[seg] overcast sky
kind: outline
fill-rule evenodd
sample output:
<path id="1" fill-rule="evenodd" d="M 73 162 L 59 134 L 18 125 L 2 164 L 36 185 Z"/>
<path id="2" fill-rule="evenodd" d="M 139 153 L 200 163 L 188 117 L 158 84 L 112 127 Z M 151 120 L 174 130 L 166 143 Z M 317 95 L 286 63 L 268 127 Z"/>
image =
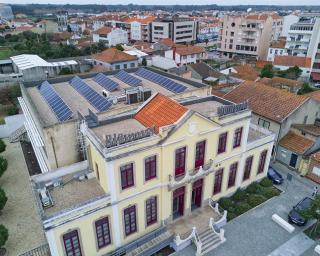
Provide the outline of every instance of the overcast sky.
<path id="1" fill-rule="evenodd" d="M 24 4 L 33 3 L 44 4 L 48 3 L 55 4 L 67 4 L 65 3 L 74 4 L 102 4 L 106 5 L 111 4 L 127 4 L 131 3 L 136 4 L 161 4 L 165 5 L 176 4 L 184 5 L 201 4 L 207 4 L 230 5 L 239 5 L 256 4 L 267 5 L 265 4 L 274 5 L 320 5 L 320 0 L 299 0 L 301 1 L 295 0 L 214 0 L 216 1 L 210 0 L 88 0 L 28 0 L 18 0 L 4 1 L 0 0 L 0 2 L 5 2 L 13 4 Z"/>

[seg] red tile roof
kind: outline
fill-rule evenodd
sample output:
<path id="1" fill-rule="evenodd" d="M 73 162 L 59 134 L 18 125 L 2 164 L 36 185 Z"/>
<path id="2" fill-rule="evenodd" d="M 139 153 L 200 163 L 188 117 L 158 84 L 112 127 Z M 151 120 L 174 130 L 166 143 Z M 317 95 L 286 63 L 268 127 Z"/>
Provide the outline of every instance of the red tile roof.
<path id="1" fill-rule="evenodd" d="M 127 61 L 137 60 L 137 57 L 135 56 L 130 55 L 115 48 L 109 48 L 99 53 L 92 55 L 93 60 L 94 59 L 108 63 L 113 63 Z"/>
<path id="2" fill-rule="evenodd" d="M 256 63 L 256 68 L 262 68 L 267 64 L 272 64 L 272 62 L 270 61 L 262 60 L 258 60 Z"/>
<path id="3" fill-rule="evenodd" d="M 320 163 L 320 151 L 317 152 L 312 155 L 312 159 L 313 159 L 318 162 Z"/>
<path id="4" fill-rule="evenodd" d="M 147 127 L 155 127 L 155 131 L 158 133 L 160 127 L 166 126 L 174 123 L 182 117 L 186 113 L 188 109 L 175 101 L 159 93 L 151 99 L 146 105 L 142 107 L 135 116 L 135 119 L 139 121 L 143 125 Z"/>
<path id="5" fill-rule="evenodd" d="M 309 98 L 304 96 L 295 94 L 260 83 L 248 81 L 245 81 L 224 96 L 225 99 L 232 101 L 236 103 L 240 103 L 249 100 L 249 105 L 253 112 L 261 116 L 265 117 L 269 119 L 277 122 L 281 122 L 291 113 L 305 102 Z"/>
<path id="6" fill-rule="evenodd" d="M 280 139 L 279 144 L 279 145 L 292 151 L 301 155 L 305 153 L 314 143 L 315 142 L 303 136 L 301 136 L 291 131 L 289 131 L 284 137 Z"/>
<path id="7" fill-rule="evenodd" d="M 173 47 L 174 46 L 174 42 L 169 38 L 164 38 L 160 40 L 160 44 L 161 43 L 169 47 Z"/>
<path id="8" fill-rule="evenodd" d="M 258 73 L 255 69 L 255 68 L 247 64 L 243 64 L 245 65 L 239 65 L 232 67 L 238 72 L 236 73 L 232 73 L 232 76 L 234 76 L 240 79 L 244 80 L 255 81 L 258 77 Z"/>
<path id="9" fill-rule="evenodd" d="M 320 90 L 319 90 L 305 94 L 305 96 L 307 96 L 315 100 L 320 102 Z"/>
<path id="10" fill-rule="evenodd" d="M 93 33 L 101 35 L 103 35 L 101 34 L 105 35 L 111 32 L 112 30 L 112 28 L 108 27 L 103 27 L 98 29 Z"/>
<path id="11" fill-rule="evenodd" d="M 176 48 L 176 53 L 178 53 L 180 55 L 184 56 L 186 55 L 197 54 L 205 52 L 205 49 L 203 47 L 199 46 L 193 46 L 189 45 L 191 46 L 181 46 L 180 48 L 180 46 Z"/>
<path id="12" fill-rule="evenodd" d="M 310 68 L 311 66 L 311 58 L 309 57 L 290 56 L 282 56 L 276 55 L 274 59 L 274 65 L 291 67 L 294 66 L 296 66 L 304 68 Z"/>

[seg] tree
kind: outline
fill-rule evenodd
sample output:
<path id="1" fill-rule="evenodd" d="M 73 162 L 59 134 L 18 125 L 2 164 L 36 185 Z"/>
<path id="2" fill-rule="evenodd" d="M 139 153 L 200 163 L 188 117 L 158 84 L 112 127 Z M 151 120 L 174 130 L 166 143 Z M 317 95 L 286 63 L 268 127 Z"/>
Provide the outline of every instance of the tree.
<path id="1" fill-rule="evenodd" d="M 4 225 L 0 225 L 0 249 L 3 251 L 0 251 L 0 255 L 4 255 L 6 251 L 3 247 L 8 239 L 9 233 L 8 235 L 8 230 Z"/>
<path id="2" fill-rule="evenodd" d="M 123 51 L 124 49 L 121 44 L 117 44 L 115 48 L 118 50 Z"/>
<path id="3" fill-rule="evenodd" d="M 306 209 L 299 211 L 299 212 L 304 219 L 309 220 L 314 220 L 316 221 L 311 230 L 310 231 L 310 236 L 311 236 L 317 232 L 317 229 L 320 222 L 320 197 L 318 194 L 313 201 L 310 207 Z"/>
<path id="4" fill-rule="evenodd" d="M 8 165 L 7 161 L 4 157 L 0 156 L 0 178 L 7 169 L 7 165 Z"/>
<path id="5" fill-rule="evenodd" d="M 6 148 L 6 145 L 2 139 L 0 139 L 0 153 L 4 152 Z"/>
<path id="6" fill-rule="evenodd" d="M 274 76 L 273 65 L 271 64 L 266 64 L 262 69 L 260 75 L 262 77 L 272 78 Z"/>
<path id="7" fill-rule="evenodd" d="M 295 67 L 291 67 L 286 70 L 278 71 L 278 76 L 283 77 L 288 79 L 292 79 L 295 80 L 299 78 L 302 72 L 302 70 L 297 66 L 293 66 Z"/>
<path id="8" fill-rule="evenodd" d="M 69 25 L 67 25 L 67 32 L 71 33 L 72 31 L 71 26 Z"/>
<path id="9" fill-rule="evenodd" d="M 0 214 L 1 212 L 5 206 L 8 199 L 5 192 L 1 187 L 0 190 Z"/>
<path id="10" fill-rule="evenodd" d="M 146 58 L 143 58 L 142 60 L 142 64 L 143 66 L 147 66 L 147 62 Z"/>
<path id="11" fill-rule="evenodd" d="M 310 84 L 306 82 L 305 81 L 299 90 L 298 90 L 297 94 L 301 95 L 311 92 L 315 91 L 314 90 L 310 85 Z"/>

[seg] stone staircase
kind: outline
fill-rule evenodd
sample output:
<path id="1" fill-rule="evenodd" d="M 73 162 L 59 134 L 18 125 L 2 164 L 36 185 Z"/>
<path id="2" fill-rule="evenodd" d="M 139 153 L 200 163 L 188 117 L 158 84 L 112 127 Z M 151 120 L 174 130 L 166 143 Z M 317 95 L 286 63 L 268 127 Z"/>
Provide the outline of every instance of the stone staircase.
<path id="1" fill-rule="evenodd" d="M 149 241 L 133 250 L 127 253 L 126 256 L 134 256 L 139 255 L 143 256 L 150 255 L 163 248 L 160 248 L 162 244 L 166 244 L 168 240 L 172 240 L 172 234 L 171 234 L 167 231 L 163 233 Z"/>
<path id="2" fill-rule="evenodd" d="M 23 134 L 26 133 L 26 129 L 24 125 L 23 125 L 11 134 L 9 140 L 11 143 L 18 142 L 20 140 L 21 136 L 25 135 Z"/>
<path id="3" fill-rule="evenodd" d="M 225 239 L 221 239 L 221 237 L 210 228 L 208 228 L 199 234 L 199 238 L 202 244 L 201 251 L 201 255 L 204 255 L 212 250 L 217 247 L 224 242 L 225 242 Z"/>

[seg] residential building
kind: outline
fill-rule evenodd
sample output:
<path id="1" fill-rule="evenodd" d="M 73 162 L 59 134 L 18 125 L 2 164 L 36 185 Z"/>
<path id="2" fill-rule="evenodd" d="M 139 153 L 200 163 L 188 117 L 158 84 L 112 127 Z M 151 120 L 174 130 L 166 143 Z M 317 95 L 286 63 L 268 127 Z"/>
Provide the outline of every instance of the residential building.
<path id="1" fill-rule="evenodd" d="M 88 157 L 88 167 L 75 171 L 71 167 L 58 170 L 54 172 L 33 177 L 32 181 L 49 247 L 52 255 L 76 254 L 83 255 L 136 255 L 141 253 L 151 255 L 166 246 L 171 245 L 177 251 L 183 248 L 182 234 L 188 234 L 187 245 L 199 236 L 195 243 L 199 254 L 204 254 L 226 241 L 223 229 L 217 230 L 225 222 L 226 212 L 222 213 L 214 202 L 224 196 L 230 195 L 237 190 L 265 177 L 268 169 L 274 137 L 271 132 L 250 124 L 251 113 L 246 103 L 236 104 L 218 97 L 210 96 L 183 99 L 180 103 L 157 92 L 137 109 L 132 112 L 114 114 L 95 123 L 85 122 L 81 125 L 83 133 L 87 139 L 86 150 Z"/>
<path id="2" fill-rule="evenodd" d="M 308 171 L 306 175 L 306 177 L 310 179 L 319 184 L 320 184 L 320 151 L 319 151 L 315 153 L 310 157 L 310 161 L 308 165 Z"/>
<path id="3" fill-rule="evenodd" d="M 211 68 L 210 66 L 203 62 L 199 62 L 201 63 L 196 63 L 187 65 L 187 70 L 190 70 L 191 72 L 191 78 L 202 81 L 206 83 L 212 84 L 215 83 L 223 83 L 226 79 L 226 75 L 219 72 Z"/>
<path id="4" fill-rule="evenodd" d="M 273 63 L 274 67 L 280 70 L 286 70 L 291 67 L 295 66 L 299 67 L 302 71 L 301 75 L 300 76 L 301 78 L 307 80 L 310 78 L 312 66 L 312 59 L 308 57 L 304 57 L 287 55 L 282 56 L 278 55 L 275 55 Z"/>
<path id="5" fill-rule="evenodd" d="M 262 83 L 246 81 L 239 85 L 223 96 L 226 99 L 235 102 L 242 102 L 247 100 L 253 113 L 252 122 L 254 124 L 268 129 L 274 133 L 276 137 L 275 145 L 275 149 L 277 149 L 278 143 L 289 131 L 292 124 L 314 124 L 315 120 L 319 117 L 319 103 L 309 97 L 298 95 L 276 88 L 262 84 Z"/>
<path id="6" fill-rule="evenodd" d="M 166 58 L 174 60 L 175 62 L 178 66 L 187 64 L 196 63 L 197 63 L 204 59 L 207 59 L 207 55 L 205 50 L 203 47 L 199 46 L 188 45 L 186 46 L 180 45 L 176 45 L 172 47 L 172 49 L 165 51 L 165 56 Z"/>
<path id="7" fill-rule="evenodd" d="M 222 18 L 221 25 L 222 27 L 220 37 L 220 45 L 219 50 L 221 54 L 230 58 L 238 55 L 243 56 L 252 56 L 261 59 L 266 60 L 267 58 L 269 45 L 273 38 L 278 38 L 281 24 L 277 25 L 279 21 L 278 16 L 274 18 L 274 15 L 261 13 L 256 14 L 230 14 L 226 15 Z"/>
<path id="8" fill-rule="evenodd" d="M 283 24 L 282 28 L 281 37 L 287 38 L 289 36 L 289 32 L 291 25 L 297 22 L 298 22 L 299 19 L 298 15 L 294 14 L 290 14 L 283 17 Z"/>
<path id="9" fill-rule="evenodd" d="M 286 90 L 289 92 L 293 93 L 297 93 L 303 84 L 303 81 L 296 80 L 279 77 L 267 78 L 265 77 L 261 79 L 257 82 L 277 88 Z"/>
<path id="10" fill-rule="evenodd" d="M 118 44 L 127 44 L 128 42 L 128 33 L 127 31 L 120 28 L 102 27 L 97 30 L 93 32 L 93 42 L 98 42 L 102 41 L 103 42 L 108 46 L 115 46 Z"/>
<path id="11" fill-rule="evenodd" d="M 275 13 L 271 15 L 273 21 L 272 26 L 272 35 L 271 40 L 278 40 L 281 36 L 283 28 L 283 17 L 278 15 L 278 14 Z"/>
<path id="12" fill-rule="evenodd" d="M 170 16 L 172 17 L 167 17 L 156 20 L 152 22 L 152 42 L 156 42 L 160 40 L 165 38 L 169 38 L 175 43 L 191 43 L 196 41 L 198 32 L 198 21 L 189 18 L 185 18 L 174 16 Z"/>
<path id="13" fill-rule="evenodd" d="M 285 38 L 283 38 L 276 41 L 272 41 L 269 47 L 267 59 L 267 61 L 272 61 L 273 63 L 275 55 L 284 56 L 282 55 L 287 55 L 286 49 L 285 48 L 286 42 Z"/>
<path id="14" fill-rule="evenodd" d="M 137 41 L 151 42 L 151 34 L 152 22 L 157 18 L 153 16 L 135 16 L 137 17 L 132 17 L 127 20 L 126 22 L 130 23 L 130 40 Z"/>
<path id="15" fill-rule="evenodd" d="M 236 65 L 232 67 L 222 70 L 220 70 L 221 73 L 225 75 L 231 76 L 235 78 L 239 79 L 242 81 L 246 80 L 251 81 L 255 81 L 259 76 L 258 72 L 256 70 L 253 66 L 246 64 L 242 65 Z"/>
<path id="16" fill-rule="evenodd" d="M 14 17 L 11 6 L 6 4 L 1 3 L 0 6 L 0 19 L 4 21 L 9 21 L 13 20 Z"/>
<path id="17" fill-rule="evenodd" d="M 160 92 L 164 95 L 171 97 L 183 98 L 190 97 L 202 97 L 210 94 L 210 89 L 206 85 L 185 79 L 157 70 L 153 70 L 153 72 L 162 76 L 162 78 L 175 84 L 183 85 L 183 90 L 176 91 L 172 88 L 167 88 L 155 82 L 144 78 L 138 75 L 131 68 L 130 73 L 115 71 L 111 71 L 98 74 L 94 73 L 75 76 L 63 76 L 58 79 L 48 80 L 49 86 L 45 83 L 42 87 L 42 82 L 33 82 L 21 84 L 21 89 L 23 98 L 19 99 L 22 110 L 26 117 L 26 128 L 42 173 L 53 171 L 66 166 L 73 165 L 86 159 L 84 148 L 85 143 L 80 131 L 81 117 L 85 117 L 94 122 L 96 114 L 99 119 L 108 117 L 109 115 L 130 112 L 137 108 L 152 94 Z M 101 61 L 96 61 L 105 65 L 106 61 L 111 62 L 113 66 L 120 65 L 122 69 L 127 62 L 127 68 L 130 68 L 130 63 L 134 63 L 137 68 L 137 59 L 134 57 L 121 52 L 110 50 L 98 56 Z M 60 98 L 61 108 L 55 109 L 46 99 L 43 90 L 53 91 L 52 94 Z M 87 88 L 91 88 L 90 93 L 103 104 L 96 104 L 76 87 L 80 84 Z M 137 83 L 132 85 L 130 81 L 134 81 Z M 123 75 L 130 78 L 123 79 Z"/>
<path id="18" fill-rule="evenodd" d="M 67 30 L 68 22 L 68 12 L 66 11 L 58 11 L 56 14 L 58 25 L 59 31 L 65 31 Z"/>

